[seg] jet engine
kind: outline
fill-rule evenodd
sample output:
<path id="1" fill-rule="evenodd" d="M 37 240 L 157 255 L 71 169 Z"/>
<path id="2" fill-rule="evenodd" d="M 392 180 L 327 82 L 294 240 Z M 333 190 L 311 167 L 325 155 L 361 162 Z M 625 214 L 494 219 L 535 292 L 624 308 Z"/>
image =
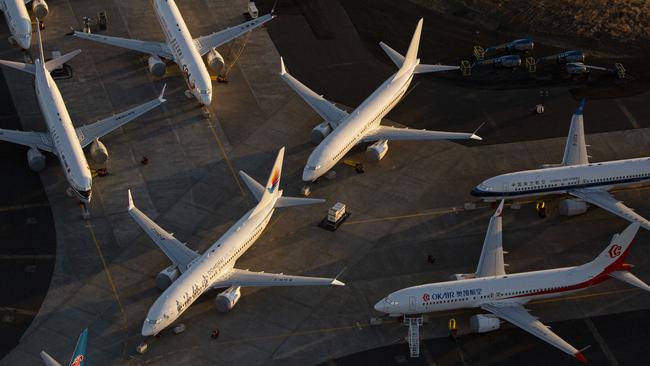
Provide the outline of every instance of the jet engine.
<path id="1" fill-rule="evenodd" d="M 40 20 L 42 20 L 48 15 L 49 9 L 47 3 L 43 0 L 32 0 L 32 11 L 35 16 Z"/>
<path id="2" fill-rule="evenodd" d="M 470 273 L 466 274 L 454 274 L 449 277 L 449 279 L 453 281 L 460 280 L 468 279 L 472 279 L 476 277 L 475 273 Z"/>
<path id="3" fill-rule="evenodd" d="M 161 60 L 158 56 L 153 55 L 148 58 L 148 64 L 149 72 L 153 75 L 157 77 L 161 77 L 165 74 L 166 70 L 166 66 L 165 62 Z"/>
<path id="4" fill-rule="evenodd" d="M 30 148 L 27 153 L 27 157 L 28 165 L 30 169 L 36 172 L 40 172 L 45 168 L 46 162 L 46 157 L 36 148 Z"/>
<path id="5" fill-rule="evenodd" d="M 370 161 L 379 161 L 385 156 L 388 151 L 388 140 L 382 139 L 372 144 L 367 148 L 366 153 L 366 159 Z"/>
<path id="6" fill-rule="evenodd" d="M 559 202 L 559 211 L 561 215 L 566 216 L 574 216 L 582 214 L 586 212 L 588 208 L 588 204 L 584 201 L 577 199 L 566 199 Z"/>
<path id="7" fill-rule="evenodd" d="M 581 63 L 585 61 L 585 56 L 583 52 L 579 50 L 575 50 L 573 51 L 569 51 L 561 53 L 556 55 L 556 58 L 557 62 L 561 64 L 566 63 L 573 63 L 577 62 Z"/>
<path id="8" fill-rule="evenodd" d="M 510 68 L 519 67 L 521 64 L 521 60 L 520 56 L 516 55 L 508 55 L 506 56 L 499 57 L 495 59 L 494 60 L 493 65 L 496 67 L 501 67 Z"/>
<path id="9" fill-rule="evenodd" d="M 162 291 L 166 289 L 180 276 L 180 272 L 176 266 L 177 265 L 171 265 L 163 270 L 156 276 L 155 281 L 156 286 Z"/>
<path id="10" fill-rule="evenodd" d="M 331 127 L 328 122 L 323 122 L 313 128 L 311 132 L 310 138 L 312 143 L 315 145 L 317 145 L 327 137 L 332 131 Z"/>
<path id="11" fill-rule="evenodd" d="M 534 44 L 533 40 L 529 39 L 519 39 L 510 42 L 495 46 L 487 48 L 484 52 L 494 52 L 500 50 L 505 50 L 506 52 L 519 51 L 526 51 L 534 49 Z"/>
<path id="12" fill-rule="evenodd" d="M 499 318 L 493 315 L 489 314 L 477 314 L 470 317 L 470 327 L 473 332 L 484 333 L 496 330 L 500 328 L 500 324 L 501 322 Z"/>
<path id="13" fill-rule="evenodd" d="M 215 301 L 215 306 L 219 312 L 226 312 L 232 309 L 240 299 L 241 297 L 240 285 L 235 287 L 231 287 L 220 293 L 216 296 Z"/>
<path id="14" fill-rule="evenodd" d="M 225 62 L 223 56 L 214 48 L 213 48 L 208 52 L 207 57 L 207 63 L 211 70 L 212 70 L 216 73 L 219 74 L 225 65 Z"/>
<path id="15" fill-rule="evenodd" d="M 588 73 L 588 69 L 586 65 L 580 62 L 574 62 L 570 63 L 567 63 L 565 67 L 566 72 L 572 75 L 578 75 Z"/>
<path id="16" fill-rule="evenodd" d="M 107 149 L 103 143 L 99 139 L 95 139 L 90 146 L 90 154 L 94 162 L 99 163 L 103 163 L 107 160 L 109 155 Z"/>

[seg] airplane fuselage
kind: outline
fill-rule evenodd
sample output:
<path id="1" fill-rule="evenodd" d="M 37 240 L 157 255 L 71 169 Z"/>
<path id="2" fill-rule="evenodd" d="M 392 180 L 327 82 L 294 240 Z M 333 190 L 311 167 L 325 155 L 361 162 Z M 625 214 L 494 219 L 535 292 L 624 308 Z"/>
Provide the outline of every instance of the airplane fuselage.
<path id="1" fill-rule="evenodd" d="M 2 12 L 3 12 L 10 31 L 15 41 L 21 48 L 26 50 L 30 48 L 31 42 L 32 27 L 30 18 L 23 0 L 1 0 L 0 5 Z"/>
<path id="2" fill-rule="evenodd" d="M 88 163 L 81 147 L 77 134 L 58 88 L 48 71 L 43 68 L 41 61 L 37 59 L 35 66 L 35 91 L 49 134 L 52 144 L 55 148 L 55 153 L 59 159 L 67 181 L 75 194 L 82 202 L 86 203 L 90 202 L 91 194 L 92 178 Z"/>
<path id="3" fill-rule="evenodd" d="M 178 65 L 181 71 L 189 89 L 194 96 L 202 105 L 207 106 L 211 103 L 212 93 L 212 84 L 210 76 L 201 56 L 198 51 L 194 43 L 193 39 L 179 10 L 173 0 L 154 0 L 154 8 L 157 14 L 160 25 L 165 35 L 168 46 L 174 56 L 174 60 Z"/>
<path id="4" fill-rule="evenodd" d="M 177 319 L 192 303 L 198 299 L 203 292 L 210 288 L 211 284 L 223 277 L 234 267 L 235 261 L 247 251 L 260 236 L 268 224 L 274 210 L 276 198 L 266 203 L 264 208 L 253 214 L 254 209 L 250 210 L 239 220 L 202 255 L 198 257 L 192 262 L 187 270 L 163 292 L 151 307 L 142 328 L 142 335 L 155 335 Z"/>
<path id="5" fill-rule="evenodd" d="M 408 72 L 403 73 L 396 79 L 394 74 L 378 88 L 359 106 L 340 123 L 314 150 L 310 155 L 303 171 L 303 181 L 310 182 L 325 174 L 349 151 L 362 140 L 367 133 L 378 127 L 381 121 L 404 96 L 413 78 L 413 69 L 417 66 L 416 62 Z"/>
<path id="6" fill-rule="evenodd" d="M 417 314 L 465 308 L 477 308 L 483 303 L 503 301 L 510 301 L 522 304 L 535 300 L 562 296 L 582 290 L 608 279 L 607 270 L 593 266 L 583 265 L 583 266 L 537 271 L 444 282 L 423 285 L 406 288 L 392 293 L 375 305 L 376 310 L 395 316 Z"/>
<path id="7" fill-rule="evenodd" d="M 633 186 L 646 184 L 650 179 L 650 158 L 638 158 L 580 165 L 565 166 L 517 172 L 500 175 L 486 180 L 473 189 L 471 194 L 485 200 L 512 199 L 554 194 L 565 194 L 570 190 L 574 189 L 595 188 L 608 190 L 617 187 Z"/>

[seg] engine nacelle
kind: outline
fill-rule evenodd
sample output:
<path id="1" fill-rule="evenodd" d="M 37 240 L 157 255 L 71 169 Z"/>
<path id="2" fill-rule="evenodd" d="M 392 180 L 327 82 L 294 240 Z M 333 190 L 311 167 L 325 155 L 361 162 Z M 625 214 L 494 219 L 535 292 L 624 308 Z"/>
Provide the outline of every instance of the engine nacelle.
<path id="1" fill-rule="evenodd" d="M 176 266 L 177 265 L 171 265 L 163 270 L 156 276 L 155 281 L 156 286 L 162 291 L 166 289 L 180 276 L 180 272 Z"/>
<path id="2" fill-rule="evenodd" d="M 566 199 L 559 202 L 559 211 L 561 215 L 566 216 L 574 216 L 582 214 L 586 212 L 588 208 L 588 204 L 584 201 L 576 199 Z"/>
<path id="3" fill-rule="evenodd" d="M 565 67 L 566 72 L 572 75 L 577 75 L 584 74 L 589 72 L 587 66 L 584 64 L 579 62 L 575 62 L 573 63 L 567 63 Z"/>
<path id="4" fill-rule="evenodd" d="M 455 281 L 459 280 L 472 279 L 476 277 L 475 273 L 469 273 L 467 274 L 454 274 L 449 277 L 450 280 Z"/>
<path id="5" fill-rule="evenodd" d="M 572 50 L 574 51 L 569 51 L 558 54 L 556 58 L 556 61 L 561 64 L 568 63 L 577 63 L 575 62 L 581 63 L 585 61 L 585 56 L 583 52 L 579 50 Z"/>
<path id="6" fill-rule="evenodd" d="M 27 157 L 28 165 L 30 169 L 36 172 L 40 172 L 45 168 L 46 162 L 46 157 L 36 148 L 30 148 L 27 153 Z"/>
<path id="7" fill-rule="evenodd" d="M 512 68 L 521 66 L 521 57 L 517 55 L 506 55 L 508 56 L 504 56 L 494 59 L 493 65 L 496 67 Z"/>
<path id="8" fill-rule="evenodd" d="M 216 296 L 215 301 L 215 305 L 218 311 L 222 312 L 226 312 L 230 310 L 234 307 L 241 297 L 240 285 L 236 287 L 231 287 L 222 292 Z"/>
<path id="9" fill-rule="evenodd" d="M 95 139 L 90 146 L 90 154 L 94 162 L 99 163 L 103 163 L 107 160 L 109 156 L 108 151 L 104 144 L 98 139 Z"/>
<path id="10" fill-rule="evenodd" d="M 493 315 L 489 314 L 477 314 L 470 317 L 470 327 L 473 332 L 484 333 L 496 330 L 500 328 L 500 324 L 501 322 L 499 318 Z"/>
<path id="11" fill-rule="evenodd" d="M 484 51 L 489 52 L 493 52 L 499 50 L 504 50 L 508 52 L 515 51 L 526 51 L 534 49 L 534 42 L 530 39 L 519 39 L 510 42 L 488 48 Z"/>
<path id="12" fill-rule="evenodd" d="M 322 123 L 316 126 L 312 129 L 310 137 L 311 141 L 314 145 L 317 145 L 327 137 L 332 131 L 331 127 L 328 122 L 322 122 Z"/>
<path id="13" fill-rule="evenodd" d="M 32 0 L 32 11 L 35 16 L 40 20 L 42 20 L 48 15 L 49 11 L 49 9 L 47 3 L 43 0 Z"/>
<path id="14" fill-rule="evenodd" d="M 374 143 L 367 148 L 366 153 L 366 159 L 370 161 L 379 161 L 385 156 L 388 151 L 388 140 L 383 139 Z"/>
<path id="15" fill-rule="evenodd" d="M 223 57 L 217 50 L 213 48 L 208 52 L 207 57 L 207 63 L 211 70 L 212 70 L 216 73 L 219 74 L 225 65 L 225 62 Z"/>
<path id="16" fill-rule="evenodd" d="M 164 75 L 166 71 L 166 66 L 165 62 L 161 60 L 158 56 L 153 55 L 148 58 L 148 67 L 149 71 L 153 76 L 160 77 L 164 76 Z"/>

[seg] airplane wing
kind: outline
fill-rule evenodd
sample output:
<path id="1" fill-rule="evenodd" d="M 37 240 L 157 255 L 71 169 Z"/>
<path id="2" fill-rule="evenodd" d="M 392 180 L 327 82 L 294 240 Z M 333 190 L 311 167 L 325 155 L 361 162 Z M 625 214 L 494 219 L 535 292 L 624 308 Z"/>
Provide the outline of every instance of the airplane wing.
<path id="1" fill-rule="evenodd" d="M 209 52 L 210 50 L 228 42 L 262 25 L 275 17 L 273 14 L 267 14 L 234 27 L 230 27 L 224 30 L 194 39 L 195 44 L 199 52 L 202 56 Z"/>
<path id="2" fill-rule="evenodd" d="M 569 132 L 566 143 L 562 164 L 563 166 L 588 164 L 587 146 L 585 141 L 583 115 L 585 100 L 583 99 L 573 116 L 572 119 Z"/>
<path id="3" fill-rule="evenodd" d="M 136 207 L 134 206 L 130 190 L 128 192 L 129 205 L 128 208 L 129 213 L 134 220 L 147 234 L 164 253 L 178 268 L 181 273 L 186 271 L 189 265 L 195 258 L 199 257 L 198 253 L 192 250 L 175 238 L 172 234 L 167 232 L 159 226 Z"/>
<path id="4" fill-rule="evenodd" d="M 74 36 L 84 39 L 114 46 L 124 48 L 158 56 L 166 59 L 175 61 L 173 54 L 166 43 L 146 41 L 116 37 L 107 36 L 96 34 L 91 34 L 83 32 L 75 31 Z"/>
<path id="5" fill-rule="evenodd" d="M 216 288 L 221 288 L 235 286 L 249 287 L 253 286 L 258 287 L 289 286 L 309 286 L 330 285 L 343 286 L 345 284 L 336 279 L 315 277 L 295 276 L 261 272 L 254 272 L 233 268 L 232 270 L 212 284 L 211 287 Z"/>
<path id="6" fill-rule="evenodd" d="M 581 362 L 586 363 L 586 360 L 582 353 L 558 336 L 536 318 L 529 314 L 528 310 L 519 304 L 507 303 L 485 303 L 480 306 L 485 310 L 488 311 L 500 318 L 509 322 L 517 326 L 523 330 L 535 336 L 568 354 L 573 356 Z"/>
<path id="7" fill-rule="evenodd" d="M 504 252 L 502 246 L 502 212 L 504 204 L 503 199 L 498 208 L 490 220 L 487 233 L 485 237 L 480 259 L 476 272 L 476 277 L 485 277 L 505 275 Z"/>
<path id="8" fill-rule="evenodd" d="M 412 129 L 406 128 L 399 128 L 380 125 L 375 129 L 368 132 L 363 139 L 364 142 L 370 142 L 377 141 L 382 139 L 396 141 L 429 140 L 443 140 L 466 139 L 482 140 L 482 138 L 472 133 L 464 133 L 450 132 Z"/>
<path id="9" fill-rule="evenodd" d="M 0 129 L 0 140 L 31 147 L 35 147 L 41 150 L 56 154 L 55 148 L 48 134 L 39 132 L 28 132 L 24 131 Z"/>
<path id="10" fill-rule="evenodd" d="M 148 102 L 94 123 L 82 126 L 76 129 L 77 135 L 79 139 L 81 146 L 85 147 L 95 140 L 96 138 L 100 138 L 138 117 L 157 107 L 161 104 L 166 101 L 163 97 L 166 85 L 164 86 L 159 97 Z"/>
<path id="11" fill-rule="evenodd" d="M 639 222 L 645 229 L 650 230 L 650 222 L 619 201 L 608 192 L 603 190 L 591 189 L 576 189 L 572 190 L 569 190 L 568 193 L 585 201 L 608 211 L 622 218 L 632 222 Z"/>
<path id="12" fill-rule="evenodd" d="M 292 89 L 315 111 L 334 129 L 348 116 L 348 113 L 335 106 L 335 104 L 325 99 L 322 95 L 318 95 L 292 76 L 286 71 L 282 57 L 281 60 L 281 71 L 280 78 Z"/>

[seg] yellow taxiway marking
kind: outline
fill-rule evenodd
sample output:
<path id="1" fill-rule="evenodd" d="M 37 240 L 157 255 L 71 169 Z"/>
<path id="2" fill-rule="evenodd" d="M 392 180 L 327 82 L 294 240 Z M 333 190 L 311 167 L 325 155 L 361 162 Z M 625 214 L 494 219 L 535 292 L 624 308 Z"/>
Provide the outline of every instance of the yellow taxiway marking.
<path id="1" fill-rule="evenodd" d="M 96 247 L 98 254 L 103 266 L 109 283 L 112 289 L 113 294 L 119 307 L 122 319 L 125 336 L 128 334 L 128 323 L 120 297 L 118 291 L 111 274 L 98 241 L 95 234 L 94 230 L 90 221 L 86 221 L 86 226 Z M 126 340 L 124 345 L 126 347 Z"/>
<path id="2" fill-rule="evenodd" d="M 234 169 L 227 154 L 219 137 L 218 136 L 210 118 L 206 118 L 207 123 L 214 138 L 231 173 L 240 191 L 242 196 L 245 197 L 246 193 L 242 186 Z"/>

